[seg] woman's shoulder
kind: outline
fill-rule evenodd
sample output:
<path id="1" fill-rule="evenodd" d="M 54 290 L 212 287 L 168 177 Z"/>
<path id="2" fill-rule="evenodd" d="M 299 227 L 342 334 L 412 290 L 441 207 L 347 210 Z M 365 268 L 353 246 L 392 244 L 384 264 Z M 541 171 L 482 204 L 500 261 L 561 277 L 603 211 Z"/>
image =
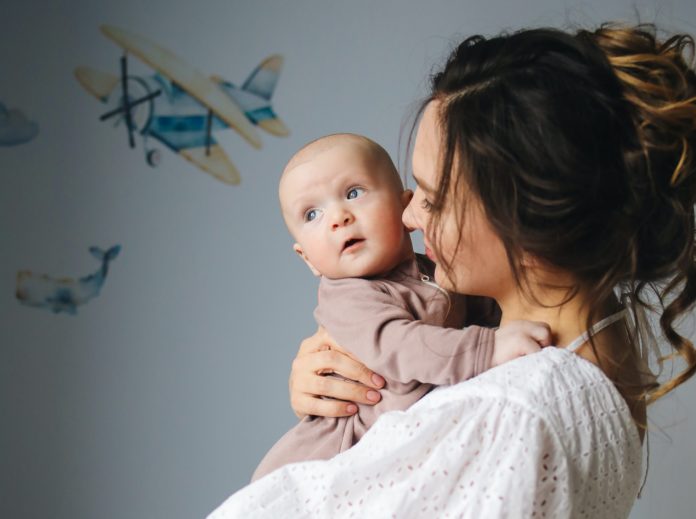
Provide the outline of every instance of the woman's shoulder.
<path id="1" fill-rule="evenodd" d="M 422 400 L 415 405 L 435 406 L 455 400 L 476 400 L 492 409 L 491 403 L 500 402 L 518 407 L 524 412 L 534 415 L 547 422 L 550 427 L 560 432 L 583 425 L 591 427 L 613 427 L 618 423 L 632 439 L 639 439 L 628 407 L 615 386 L 597 366 L 568 351 L 559 348 L 549 347 L 536 354 L 523 357 L 489 370 L 474 378 L 454 386 L 437 388 L 426 397 L 428 401 Z"/>
<path id="2" fill-rule="evenodd" d="M 444 416 L 460 415 L 471 432 L 467 442 L 488 435 L 490 440 L 482 440 L 490 451 L 510 451 L 515 459 L 527 459 L 533 451 L 537 453 L 530 463 L 566 475 L 562 486 L 576 493 L 572 502 L 579 506 L 611 501 L 611 510 L 629 510 L 639 488 L 642 474 L 642 448 L 637 429 L 627 405 L 612 383 L 597 366 L 568 351 L 555 348 L 545 348 L 541 352 L 501 365 L 465 382 L 452 386 L 438 388 L 411 407 L 420 407 L 422 413 Z M 622 514 L 606 514 L 612 518 Z"/>

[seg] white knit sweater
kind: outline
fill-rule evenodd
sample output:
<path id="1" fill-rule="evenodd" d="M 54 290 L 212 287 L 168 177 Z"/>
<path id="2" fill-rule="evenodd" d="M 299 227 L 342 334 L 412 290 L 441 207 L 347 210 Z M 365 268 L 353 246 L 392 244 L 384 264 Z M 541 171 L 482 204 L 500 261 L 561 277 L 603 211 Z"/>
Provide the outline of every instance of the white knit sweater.
<path id="1" fill-rule="evenodd" d="M 237 492 L 210 515 L 208 519 L 235 518 L 365 517 L 522 518 L 574 518 L 613 519 L 628 517 L 640 485 L 642 450 L 638 432 L 625 401 L 600 369 L 568 350 L 550 347 L 538 353 L 501 365 L 459 385 L 437 388 L 406 411 L 385 413 L 356 446 L 330 460 L 289 464 Z"/>

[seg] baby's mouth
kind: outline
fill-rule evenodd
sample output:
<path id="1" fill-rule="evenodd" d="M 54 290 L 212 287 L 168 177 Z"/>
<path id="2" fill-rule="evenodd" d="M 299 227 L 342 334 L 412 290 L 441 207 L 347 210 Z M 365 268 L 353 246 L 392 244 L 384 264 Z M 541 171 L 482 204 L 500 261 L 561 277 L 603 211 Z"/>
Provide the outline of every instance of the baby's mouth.
<path id="1" fill-rule="evenodd" d="M 344 243 L 342 251 L 343 252 L 350 249 L 352 247 L 365 241 L 364 240 L 364 239 L 355 238 L 351 238 Z"/>

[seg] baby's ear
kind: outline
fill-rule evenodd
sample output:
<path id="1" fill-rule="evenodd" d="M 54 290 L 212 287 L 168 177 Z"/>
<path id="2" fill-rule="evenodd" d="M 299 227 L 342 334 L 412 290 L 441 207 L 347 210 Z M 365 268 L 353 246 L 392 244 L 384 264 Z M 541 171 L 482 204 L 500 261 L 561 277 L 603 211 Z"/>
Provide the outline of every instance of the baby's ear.
<path id="1" fill-rule="evenodd" d="M 299 244 L 295 243 L 293 246 L 293 249 L 302 259 L 315 276 L 321 276 L 321 273 L 315 268 L 306 255 Z"/>
<path id="2" fill-rule="evenodd" d="M 407 189 L 402 192 L 401 197 L 401 201 L 404 208 L 405 209 L 408 205 L 413 197 L 414 193 L 411 189 Z"/>

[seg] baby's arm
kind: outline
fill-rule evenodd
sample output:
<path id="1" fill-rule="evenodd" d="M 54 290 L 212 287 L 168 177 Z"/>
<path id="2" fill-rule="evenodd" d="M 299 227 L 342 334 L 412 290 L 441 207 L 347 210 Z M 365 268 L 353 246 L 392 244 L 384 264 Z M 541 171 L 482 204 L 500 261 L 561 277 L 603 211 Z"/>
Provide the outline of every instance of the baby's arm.
<path id="1" fill-rule="evenodd" d="M 405 383 L 415 380 L 438 385 L 453 384 L 472 377 L 494 366 L 494 347 L 495 331 L 489 328 L 474 326 L 458 329 L 429 325 L 417 320 L 404 304 L 396 298 L 378 281 L 351 278 L 331 281 L 329 289 L 324 282 L 320 288 L 320 303 L 315 312 L 316 320 L 326 328 L 333 339 L 369 367 L 387 378 Z"/>
<path id="2" fill-rule="evenodd" d="M 491 366 L 496 366 L 520 356 L 538 352 L 541 347 L 550 345 L 552 337 L 550 327 L 545 323 L 526 320 L 509 321 L 495 330 L 493 355 L 491 361 Z M 486 297 L 466 295 L 451 293 L 450 297 L 451 305 L 449 314 L 446 321 L 446 326 L 458 328 L 474 325 L 489 327 L 498 327 L 501 319 L 501 311 L 495 300 Z"/>
<path id="3" fill-rule="evenodd" d="M 472 325 L 476 325 L 488 327 L 498 327 L 500 323 L 501 315 L 500 307 L 492 298 L 477 296 L 450 293 L 450 299 L 452 303 L 453 310 L 456 310 L 458 306 L 464 309 L 457 315 L 452 315 L 452 320 L 457 322 L 448 325 L 452 327 L 462 327 Z"/>

